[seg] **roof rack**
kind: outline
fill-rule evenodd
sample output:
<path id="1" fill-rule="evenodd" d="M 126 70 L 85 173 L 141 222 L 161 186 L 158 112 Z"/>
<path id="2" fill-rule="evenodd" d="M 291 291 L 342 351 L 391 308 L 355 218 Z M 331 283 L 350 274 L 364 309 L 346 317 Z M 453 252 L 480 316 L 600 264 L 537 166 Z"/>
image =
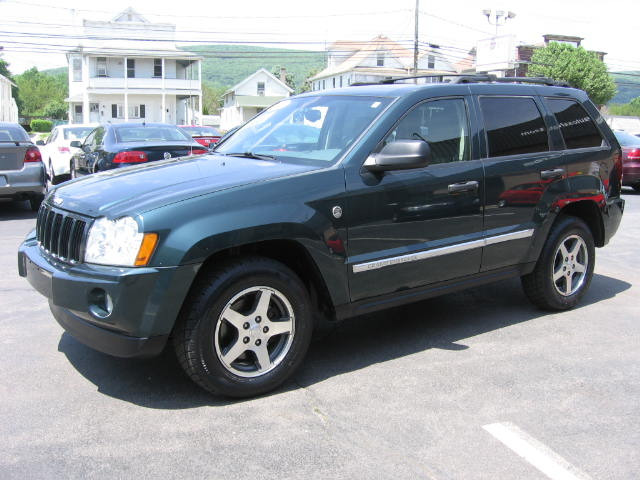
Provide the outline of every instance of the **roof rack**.
<path id="1" fill-rule="evenodd" d="M 444 83 L 481 83 L 485 82 L 506 83 L 522 83 L 539 84 L 549 86 L 571 87 L 569 83 L 562 81 L 557 81 L 550 78 L 542 77 L 498 77 L 493 74 L 430 74 L 423 75 L 389 78 L 379 81 L 378 84 L 393 84 L 402 81 L 425 78 L 441 78 Z M 452 80 L 444 80 L 445 77 L 452 77 Z M 372 85 L 372 83 L 363 84 L 353 84 L 356 85 Z"/>

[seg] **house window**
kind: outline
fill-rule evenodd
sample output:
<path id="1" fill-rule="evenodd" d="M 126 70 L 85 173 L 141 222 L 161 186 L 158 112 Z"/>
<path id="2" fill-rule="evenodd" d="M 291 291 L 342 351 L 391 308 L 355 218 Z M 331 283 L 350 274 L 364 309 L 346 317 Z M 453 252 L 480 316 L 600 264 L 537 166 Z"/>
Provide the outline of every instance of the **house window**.
<path id="1" fill-rule="evenodd" d="M 128 116 L 130 119 L 145 118 L 145 106 L 146 105 L 143 104 L 139 105 L 129 105 L 128 108 Z"/>
<path id="2" fill-rule="evenodd" d="M 334 89 L 336 86 L 336 81 L 335 77 L 333 78 L 332 79 L 332 85 Z"/>
<path id="3" fill-rule="evenodd" d="M 343 78 L 344 77 L 340 76 L 340 80 L 339 85 L 341 88 L 343 85 Z"/>
<path id="4" fill-rule="evenodd" d="M 98 77 L 107 77 L 107 61 L 106 57 L 97 57 L 96 62 L 96 68 L 97 72 L 96 72 Z"/>
<path id="5" fill-rule="evenodd" d="M 73 79 L 73 81 L 77 82 L 82 81 L 82 59 L 78 57 L 74 57 L 72 61 Z"/>
<path id="6" fill-rule="evenodd" d="M 135 78 L 135 59 L 127 59 L 127 78 Z"/>
<path id="7" fill-rule="evenodd" d="M 163 76 L 162 65 L 162 59 L 154 59 L 154 71 L 153 76 L 158 78 Z"/>
<path id="8" fill-rule="evenodd" d="M 380 52 L 377 52 L 376 64 L 379 68 L 380 67 L 384 66 L 384 51 L 379 51 Z"/>
<path id="9" fill-rule="evenodd" d="M 435 67 L 435 56 L 433 55 L 428 55 L 428 68 L 430 69 L 434 69 Z"/>
<path id="10" fill-rule="evenodd" d="M 325 80 L 323 80 L 322 83 L 322 89 L 325 89 L 326 87 Z"/>
<path id="11" fill-rule="evenodd" d="M 265 94 L 265 83 L 263 82 L 257 82 L 257 94 L 261 96 L 264 96 Z"/>

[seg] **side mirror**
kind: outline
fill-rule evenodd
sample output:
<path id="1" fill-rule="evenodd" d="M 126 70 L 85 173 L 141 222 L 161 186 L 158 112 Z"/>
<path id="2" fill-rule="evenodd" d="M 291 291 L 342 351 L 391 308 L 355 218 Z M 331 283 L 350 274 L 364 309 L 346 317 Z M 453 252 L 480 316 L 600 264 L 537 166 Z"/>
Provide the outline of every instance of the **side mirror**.
<path id="1" fill-rule="evenodd" d="M 45 144 L 46 143 L 42 140 L 37 140 L 36 143 L 36 145 L 40 146 L 44 146 Z"/>
<path id="2" fill-rule="evenodd" d="M 431 155 L 429 144 L 421 140 L 397 140 L 384 146 L 380 152 L 372 154 L 368 157 L 363 166 L 368 170 L 372 172 L 380 172 L 392 170 L 402 170 L 420 168 L 428 166 Z"/>
<path id="3" fill-rule="evenodd" d="M 81 142 L 77 140 L 73 140 L 72 142 L 71 140 L 70 146 L 76 148 L 81 148 L 82 146 Z"/>

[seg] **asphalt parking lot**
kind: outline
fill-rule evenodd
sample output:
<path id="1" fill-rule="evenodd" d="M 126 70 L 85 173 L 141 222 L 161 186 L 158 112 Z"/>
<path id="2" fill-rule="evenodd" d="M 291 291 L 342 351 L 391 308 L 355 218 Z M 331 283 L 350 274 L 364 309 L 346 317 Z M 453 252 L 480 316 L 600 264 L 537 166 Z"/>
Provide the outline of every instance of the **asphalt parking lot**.
<path id="1" fill-rule="evenodd" d="M 627 205 L 620 230 L 607 247 L 598 250 L 594 280 L 581 306 L 570 312 L 545 313 L 530 306 L 515 279 L 348 321 L 312 345 L 304 366 L 291 382 L 270 395 L 237 402 L 210 396 L 191 383 L 181 371 L 170 350 L 151 360 L 122 360 L 92 351 L 65 334 L 52 317 L 45 300 L 17 272 L 16 248 L 36 222 L 26 203 L 0 202 L 0 399 L 0 479 L 46 478 L 381 479 L 524 479 L 557 478 L 634 479 L 640 470 L 640 285 L 640 194 L 625 190 Z"/>

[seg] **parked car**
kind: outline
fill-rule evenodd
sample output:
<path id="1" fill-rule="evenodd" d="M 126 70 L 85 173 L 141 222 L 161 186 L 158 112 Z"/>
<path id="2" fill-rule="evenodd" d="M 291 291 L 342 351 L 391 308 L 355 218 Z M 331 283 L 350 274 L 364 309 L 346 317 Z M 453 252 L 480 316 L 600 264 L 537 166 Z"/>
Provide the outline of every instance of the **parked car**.
<path id="1" fill-rule="evenodd" d="M 63 181 L 68 180 L 70 172 L 70 162 L 73 155 L 79 151 L 79 149 L 71 146 L 71 142 L 76 141 L 82 142 L 86 137 L 97 125 L 70 124 L 57 126 L 53 129 L 46 141 L 40 140 L 36 142 L 40 149 L 47 174 L 51 184 L 55 185 Z"/>
<path id="2" fill-rule="evenodd" d="M 100 125 L 96 128 L 85 138 L 84 142 L 72 141 L 70 145 L 79 149 L 78 153 L 74 154 L 71 160 L 70 173 L 72 178 L 106 170 L 166 159 L 205 153 L 209 152 L 175 125 L 158 123 L 120 123 Z"/>
<path id="3" fill-rule="evenodd" d="M 95 349 L 124 358 L 159 354 L 170 339 L 182 367 L 197 384 L 213 393 L 239 397 L 267 392 L 291 377 L 304 359 L 314 326 L 503 279 L 520 277 L 525 293 L 534 304 L 548 310 L 566 310 L 578 304 L 589 287 L 595 266 L 595 247 L 604 247 L 619 227 L 622 215 L 620 145 L 584 92 L 537 79 L 514 79 L 517 84 L 487 76 L 461 77 L 466 83 L 355 86 L 326 92 L 312 92 L 282 100 L 246 123 L 209 155 L 127 169 L 65 183 L 49 194 L 39 213 L 36 228 L 20 246 L 18 267 L 34 288 L 47 297 L 54 317 L 74 337 Z M 527 183 L 543 190 L 536 202 L 500 206 L 504 192 Z M 319 135 L 296 136 L 291 144 L 270 141 L 296 124 L 319 128 Z"/>
<path id="4" fill-rule="evenodd" d="M 623 131 L 613 131 L 622 148 L 622 166 L 623 176 L 622 185 L 633 187 L 636 192 L 640 192 L 640 138 Z"/>
<path id="5" fill-rule="evenodd" d="M 215 144 L 219 142 L 222 136 L 218 129 L 210 126 L 189 126 L 183 125 L 179 126 L 189 135 L 200 144 L 208 148 L 215 146 Z"/>
<path id="6" fill-rule="evenodd" d="M 23 127 L 15 123 L 0 123 L 0 198 L 9 198 L 15 200 L 29 200 L 31 208 L 35 211 L 38 209 L 46 191 L 46 177 L 41 155 L 38 147 L 33 144 Z"/>

